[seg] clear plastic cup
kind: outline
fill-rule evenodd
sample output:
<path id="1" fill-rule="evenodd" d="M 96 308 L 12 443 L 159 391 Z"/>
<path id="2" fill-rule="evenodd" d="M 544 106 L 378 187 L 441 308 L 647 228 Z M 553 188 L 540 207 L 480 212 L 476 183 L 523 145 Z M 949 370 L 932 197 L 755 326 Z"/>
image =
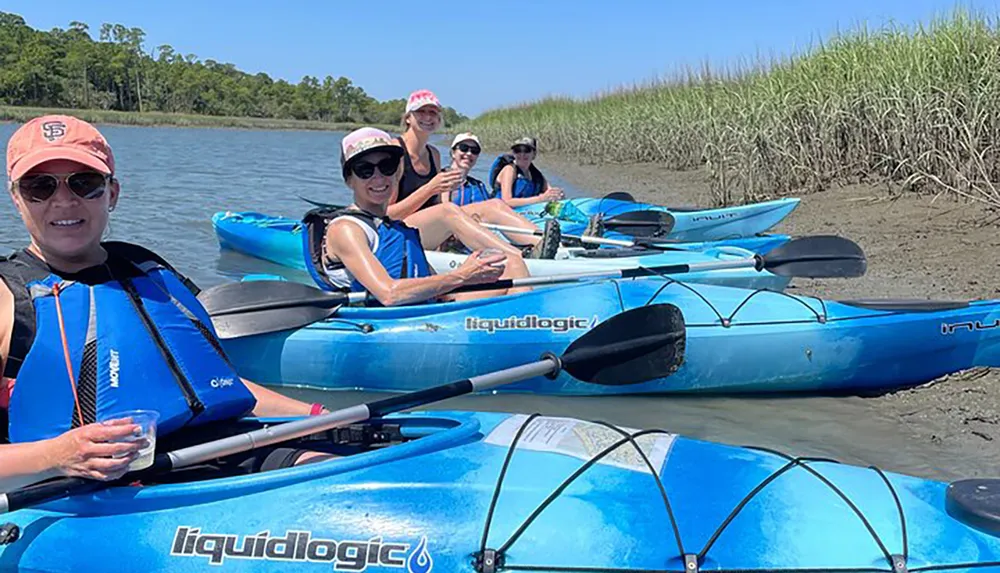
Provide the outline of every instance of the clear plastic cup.
<path id="1" fill-rule="evenodd" d="M 101 417 L 100 422 L 131 417 L 133 424 L 140 426 L 140 433 L 117 441 L 138 441 L 143 439 L 147 440 L 147 445 L 139 451 L 137 457 L 129 464 L 128 471 L 135 471 L 144 469 L 152 465 L 155 453 L 157 423 L 159 416 L 158 412 L 150 410 L 128 410 L 130 411 L 115 412 Z"/>

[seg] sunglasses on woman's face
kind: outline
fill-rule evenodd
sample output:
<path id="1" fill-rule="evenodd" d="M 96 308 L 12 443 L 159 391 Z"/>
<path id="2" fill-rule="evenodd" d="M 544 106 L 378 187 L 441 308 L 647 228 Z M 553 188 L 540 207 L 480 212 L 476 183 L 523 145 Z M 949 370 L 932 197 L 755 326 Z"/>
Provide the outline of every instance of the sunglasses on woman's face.
<path id="1" fill-rule="evenodd" d="M 532 153 L 533 149 L 527 146 L 515 146 L 513 149 L 514 153 L 519 154 L 527 154 Z"/>
<path id="2" fill-rule="evenodd" d="M 20 192 L 28 201 L 38 203 L 47 201 L 56 193 L 61 183 L 65 183 L 72 193 L 82 199 L 95 199 L 101 197 L 107 189 L 110 176 L 94 171 L 79 172 L 59 175 L 46 173 L 24 175 L 17 182 L 17 187 Z"/>
<path id="3" fill-rule="evenodd" d="M 364 161 L 359 161 L 353 164 L 351 168 L 354 175 L 361 179 L 366 180 L 371 178 L 374 174 L 376 167 L 383 176 L 392 176 L 399 168 L 399 158 L 389 157 L 375 163 Z"/>
<path id="4" fill-rule="evenodd" d="M 464 143 L 460 143 L 456 146 L 459 151 L 466 153 L 470 153 L 474 155 L 480 155 L 481 151 L 480 147 Z"/>

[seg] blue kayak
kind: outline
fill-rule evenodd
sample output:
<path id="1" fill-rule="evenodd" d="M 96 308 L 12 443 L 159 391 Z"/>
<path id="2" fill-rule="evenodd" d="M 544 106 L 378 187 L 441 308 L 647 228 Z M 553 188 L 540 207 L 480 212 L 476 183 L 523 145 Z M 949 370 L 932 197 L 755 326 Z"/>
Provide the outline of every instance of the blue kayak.
<path id="1" fill-rule="evenodd" d="M 661 431 L 649 431 L 627 443 L 632 430 L 568 418 L 468 412 L 423 412 L 386 417 L 339 434 L 341 445 L 316 438 L 301 445 L 344 454 L 340 459 L 256 474 L 234 475 L 222 468 L 206 467 L 172 477 L 173 483 L 113 488 L 3 515 L 0 521 L 17 528 L 19 539 L 0 547 L 0 570 L 33 572 L 354 571 L 422 573 L 482 573 L 487 571 L 572 572 L 828 571 L 875 572 L 931 571 L 972 572 L 1000 562 L 1000 539 L 949 514 L 949 484 L 822 460 L 794 460 L 769 452 L 694 440 Z"/>
<path id="2" fill-rule="evenodd" d="M 655 250 L 562 248 L 555 259 L 525 259 L 531 276 L 551 276 L 593 271 L 601 271 L 747 258 L 757 252 L 766 252 L 788 241 L 790 237 L 786 235 L 775 235 L 706 243 L 686 243 L 677 245 L 675 250 L 661 251 Z M 305 260 L 302 249 L 302 227 L 298 220 L 252 212 L 218 212 L 211 218 L 220 246 L 293 269 L 305 270 Z M 676 276 L 684 281 L 775 290 L 784 290 L 791 278 L 751 269 L 726 269 L 694 272 Z M 427 259 L 437 272 L 447 272 L 461 264 L 467 255 L 426 250 Z"/>
<path id="3" fill-rule="evenodd" d="M 766 232 L 787 217 L 799 204 L 800 198 L 784 198 L 775 200 L 728 207 L 699 209 L 679 209 L 650 204 L 615 199 L 586 197 L 569 199 L 548 203 L 541 203 L 518 207 L 517 211 L 536 222 L 553 217 L 565 222 L 576 223 L 576 227 L 568 226 L 567 234 L 581 230 L 590 216 L 600 214 L 606 219 L 630 213 L 645 211 L 659 211 L 671 213 L 675 222 L 668 238 L 679 241 L 712 241 L 754 236 Z"/>
<path id="4" fill-rule="evenodd" d="M 779 292 L 690 283 L 655 278 L 594 281 L 539 288 L 522 294 L 460 302 L 423 304 L 403 307 L 342 307 L 328 319 L 298 329 L 223 340 L 226 350 L 244 377 L 263 383 L 337 389 L 401 391 L 421 389 L 440 380 L 461 378 L 529 362 L 545 351 L 562 353 L 575 338 L 599 323 L 627 309 L 655 303 L 672 303 L 682 311 L 687 332 L 684 364 L 669 377 L 629 386 L 598 386 L 582 383 L 564 372 L 554 381 L 538 377 L 509 385 L 498 391 L 562 394 L 707 393 L 807 392 L 824 394 L 873 391 L 913 386 L 973 366 L 1000 366 L 1000 301 L 952 302 L 874 300 L 840 302 Z"/>

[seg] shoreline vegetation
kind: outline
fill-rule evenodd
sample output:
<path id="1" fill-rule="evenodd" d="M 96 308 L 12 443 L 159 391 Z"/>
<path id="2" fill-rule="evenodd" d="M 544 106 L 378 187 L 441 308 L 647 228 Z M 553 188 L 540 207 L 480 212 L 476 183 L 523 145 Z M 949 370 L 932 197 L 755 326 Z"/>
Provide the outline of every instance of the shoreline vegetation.
<path id="1" fill-rule="evenodd" d="M 238 129 L 333 131 L 348 131 L 367 124 L 348 122 L 339 122 L 287 119 L 223 116 L 157 112 L 128 112 L 109 110 L 50 108 L 0 105 L 0 122 L 15 122 L 22 123 L 39 116 L 51 114 L 71 115 L 92 123 L 134 126 L 231 128 Z M 397 129 L 398 125 L 382 124 L 374 124 L 381 129 Z"/>
<path id="2" fill-rule="evenodd" d="M 348 78 L 304 76 L 296 85 L 263 73 L 249 74 L 230 64 L 180 53 L 167 43 L 147 50 L 143 29 L 104 22 L 95 40 L 87 24 L 73 20 L 66 29 L 35 30 L 19 15 L 0 11 L 0 103 L 5 121 L 20 121 L 45 111 L 64 111 L 88 120 L 131 125 L 162 125 L 297 129 L 347 129 L 360 125 L 397 125 L 405 109 L 405 97 L 383 101 L 376 100 Z M 447 124 L 453 125 L 468 119 L 448 106 L 442 111 Z"/>
<path id="3" fill-rule="evenodd" d="M 899 190 L 943 193 L 996 208 L 1000 202 L 1000 115 L 1000 33 L 996 20 L 958 8 L 948 16 L 910 29 L 891 25 L 877 30 L 858 28 L 829 39 L 807 52 L 720 73 L 707 68 L 688 72 L 687 77 L 620 89 L 586 99 L 550 98 L 513 107 L 491 110 L 455 128 L 477 132 L 487 146 L 503 146 L 527 133 L 538 138 L 541 152 L 571 157 L 582 164 L 652 163 L 673 171 L 705 170 L 711 181 L 711 202 L 719 205 L 762 200 L 788 194 L 802 194 L 860 182 L 881 185 L 889 195 Z"/>

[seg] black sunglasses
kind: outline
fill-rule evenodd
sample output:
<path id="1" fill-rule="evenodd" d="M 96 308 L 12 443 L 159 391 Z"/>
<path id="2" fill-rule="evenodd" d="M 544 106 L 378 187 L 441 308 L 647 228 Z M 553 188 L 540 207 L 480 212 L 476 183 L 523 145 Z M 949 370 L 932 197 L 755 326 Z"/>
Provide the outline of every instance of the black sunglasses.
<path id="1" fill-rule="evenodd" d="M 477 146 L 471 145 L 464 143 L 459 143 L 456 147 L 459 151 L 473 154 L 474 155 L 479 155 L 481 152 L 481 148 Z"/>
<path id="2" fill-rule="evenodd" d="M 17 188 L 26 199 L 32 202 L 44 202 L 51 198 L 57 191 L 60 183 L 65 182 L 70 191 L 82 199 L 95 199 L 101 197 L 107 189 L 111 176 L 94 171 L 85 171 L 66 174 L 31 174 L 23 176 L 17 181 Z"/>
<path id="3" fill-rule="evenodd" d="M 355 162 L 351 167 L 353 174 L 359 178 L 365 180 L 370 179 L 374 174 L 376 167 L 383 176 L 391 176 L 399 169 L 399 158 L 395 157 L 389 157 L 375 163 L 364 161 Z"/>
<path id="4" fill-rule="evenodd" d="M 516 153 L 521 153 L 525 154 L 530 153 L 534 151 L 531 147 L 520 145 L 518 146 L 514 146 L 513 148 L 513 152 Z"/>

